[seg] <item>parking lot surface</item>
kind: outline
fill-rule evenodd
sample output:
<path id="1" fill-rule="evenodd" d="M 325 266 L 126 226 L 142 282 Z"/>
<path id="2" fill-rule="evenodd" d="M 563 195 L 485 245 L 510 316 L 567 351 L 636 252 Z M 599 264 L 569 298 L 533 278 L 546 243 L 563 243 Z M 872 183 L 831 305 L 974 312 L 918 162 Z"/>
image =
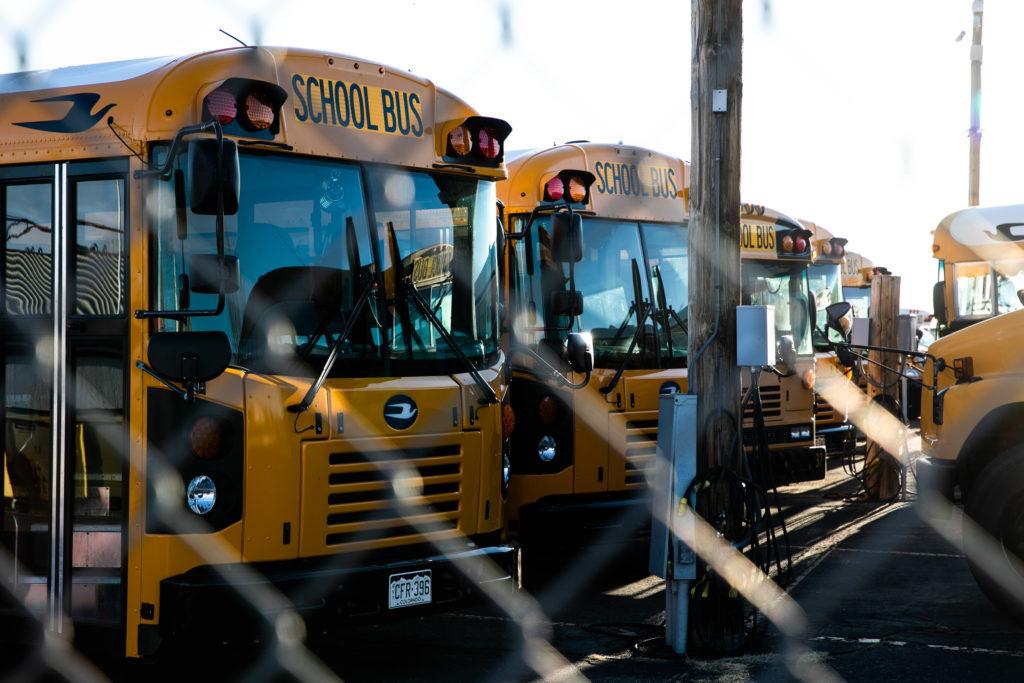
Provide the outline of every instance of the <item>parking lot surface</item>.
<path id="1" fill-rule="evenodd" d="M 551 643 L 565 661 L 557 677 L 598 680 L 769 681 L 794 679 L 793 667 L 811 660 L 845 680 L 1007 680 L 1024 664 L 1024 631 L 994 608 L 978 589 L 960 550 L 947 539 L 958 539 L 961 514 L 958 508 L 948 520 L 928 521 L 919 514 L 911 493 L 906 501 L 887 503 L 866 502 L 856 496 L 857 484 L 835 466 L 825 481 L 784 487 L 780 490 L 794 562 L 789 590 L 807 617 L 808 629 L 797 660 L 792 646 L 772 627 L 751 642 L 741 655 L 715 659 L 675 657 L 660 647 L 664 618 L 664 582 L 647 574 L 644 550 L 632 546 L 594 574 L 591 581 L 566 581 L 578 594 L 561 608 L 549 611 Z M 340 679 L 352 681 L 532 680 L 538 677 L 523 658 L 521 631 L 512 619 L 485 605 L 457 612 L 352 629 L 311 641 L 312 650 Z M 208 661 L 228 679 L 282 679 L 257 652 L 217 652 Z M 160 665 L 162 674 L 185 661 L 142 666 L 142 674 Z M 539 596 L 542 606 L 551 604 L 551 594 Z"/>

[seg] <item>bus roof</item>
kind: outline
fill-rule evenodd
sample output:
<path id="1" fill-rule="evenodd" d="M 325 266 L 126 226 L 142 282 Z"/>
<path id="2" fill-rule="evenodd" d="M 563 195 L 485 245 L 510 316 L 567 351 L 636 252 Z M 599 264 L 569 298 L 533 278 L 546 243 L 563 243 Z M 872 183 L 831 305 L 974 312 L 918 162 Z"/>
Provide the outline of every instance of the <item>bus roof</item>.
<path id="1" fill-rule="evenodd" d="M 776 231 L 779 227 L 788 230 L 808 230 L 798 220 L 777 210 L 758 204 L 742 203 L 740 211 L 741 235 L 741 259 L 764 260 L 793 260 L 809 262 L 810 256 L 797 256 L 792 258 L 780 256 L 775 241 Z M 770 227 L 770 239 L 757 239 L 758 235 L 768 235 L 765 229 Z"/>
<path id="2" fill-rule="evenodd" d="M 870 283 L 870 274 L 874 268 L 873 262 L 869 259 L 858 253 L 847 250 L 845 256 L 843 263 L 842 276 L 842 286 L 859 287 L 868 286 Z"/>
<path id="3" fill-rule="evenodd" d="M 821 225 L 805 219 L 799 219 L 799 223 L 805 228 L 813 233 L 812 242 L 813 246 L 812 261 L 837 264 L 842 264 L 844 260 L 846 240 L 841 240 L 844 247 L 843 254 L 838 257 L 831 253 L 825 254 L 822 248 L 822 243 L 834 239 L 835 235 Z"/>
<path id="4" fill-rule="evenodd" d="M 5 112 L 0 127 L 0 163 L 28 163 L 34 161 L 128 155 L 127 145 L 140 152 L 151 141 L 170 140 L 181 127 L 201 121 L 204 97 L 230 78 L 255 80 L 284 89 L 285 98 L 274 144 L 290 146 L 297 153 L 428 168 L 445 163 L 447 132 L 477 112 L 451 93 L 405 71 L 343 55 L 281 47 L 235 47 L 183 56 L 145 59 L 0 75 L 0 104 Z M 505 177 L 502 164 L 472 167 L 473 174 L 496 178 Z M 469 172 L 464 163 L 449 170 Z M 125 139 L 121 143 L 112 127 Z"/>
<path id="5" fill-rule="evenodd" d="M 994 261 L 1024 258 L 1024 205 L 1007 205 L 991 207 L 974 207 L 961 210 L 948 215 L 939 224 L 933 234 L 933 257 L 951 262 L 980 261 Z"/>
<path id="6" fill-rule="evenodd" d="M 509 214 L 529 213 L 542 201 L 545 183 L 561 171 L 572 170 L 587 171 L 595 176 L 586 209 L 601 217 L 668 222 L 685 222 L 688 218 L 689 163 L 677 158 L 646 149 L 627 145 L 583 142 L 573 142 L 538 150 L 521 150 L 508 154 L 508 180 L 499 185 L 499 194 Z"/>

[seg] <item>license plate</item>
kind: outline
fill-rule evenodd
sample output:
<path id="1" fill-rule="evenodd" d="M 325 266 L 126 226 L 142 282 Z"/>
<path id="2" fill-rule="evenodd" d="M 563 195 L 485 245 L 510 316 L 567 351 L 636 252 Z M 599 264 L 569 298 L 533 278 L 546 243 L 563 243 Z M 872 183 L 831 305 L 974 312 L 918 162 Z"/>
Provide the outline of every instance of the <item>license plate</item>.
<path id="1" fill-rule="evenodd" d="M 418 605 L 428 604 L 432 603 L 432 569 L 421 570 L 389 575 L 388 598 L 389 609 L 394 609 Z"/>
<path id="2" fill-rule="evenodd" d="M 818 436 L 820 437 L 815 437 L 814 444 L 815 447 L 826 447 L 826 439 L 822 436 Z"/>

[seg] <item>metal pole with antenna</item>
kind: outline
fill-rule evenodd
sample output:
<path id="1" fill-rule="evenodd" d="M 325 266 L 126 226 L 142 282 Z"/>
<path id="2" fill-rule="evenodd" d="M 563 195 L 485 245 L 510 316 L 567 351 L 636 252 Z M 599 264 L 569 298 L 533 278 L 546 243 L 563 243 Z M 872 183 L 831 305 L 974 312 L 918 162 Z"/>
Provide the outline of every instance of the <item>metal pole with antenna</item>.
<path id="1" fill-rule="evenodd" d="M 973 0 L 972 10 L 973 14 L 973 33 L 971 49 L 971 86 L 970 125 L 969 136 L 970 140 L 969 163 L 969 195 L 968 206 L 975 206 L 979 205 L 980 183 L 980 148 L 982 135 L 980 125 L 982 45 L 982 34 L 983 0 Z"/>

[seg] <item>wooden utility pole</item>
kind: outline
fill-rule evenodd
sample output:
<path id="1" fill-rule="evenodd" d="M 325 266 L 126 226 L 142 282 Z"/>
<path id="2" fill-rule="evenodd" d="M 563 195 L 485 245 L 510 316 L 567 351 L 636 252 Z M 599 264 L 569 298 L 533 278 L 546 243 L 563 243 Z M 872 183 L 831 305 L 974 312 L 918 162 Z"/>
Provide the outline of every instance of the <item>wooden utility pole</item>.
<path id="1" fill-rule="evenodd" d="M 969 166 L 969 197 L 968 206 L 975 206 L 979 205 L 980 187 L 980 148 L 982 135 L 980 125 L 981 91 L 982 37 L 983 0 L 973 0 L 972 10 L 973 14 L 973 32 L 971 50 L 971 94 L 969 139 L 970 137 Z"/>
<path id="2" fill-rule="evenodd" d="M 898 343 L 899 302 L 900 298 L 900 277 L 889 275 L 875 275 L 871 284 L 871 322 L 870 345 L 896 348 Z M 885 500 L 895 496 L 900 482 L 900 471 L 895 461 L 886 455 L 881 445 L 872 440 L 869 433 L 867 442 L 864 469 L 865 487 L 868 498 L 875 500 Z M 884 401 L 880 404 L 885 407 L 897 404 L 888 401 L 900 399 L 901 377 L 877 365 L 881 363 L 888 368 L 896 369 L 900 367 L 900 354 L 872 351 L 869 354 L 868 373 L 868 397 L 873 401 Z M 888 399 L 878 398 L 883 393 Z"/>
<path id="3" fill-rule="evenodd" d="M 691 147 L 692 172 L 690 193 L 689 254 L 689 392 L 698 394 L 697 435 L 698 470 L 735 462 L 735 428 L 742 420 L 739 410 L 740 372 L 736 364 L 736 307 L 740 302 L 740 126 L 741 116 L 742 0 L 692 0 Z"/>

